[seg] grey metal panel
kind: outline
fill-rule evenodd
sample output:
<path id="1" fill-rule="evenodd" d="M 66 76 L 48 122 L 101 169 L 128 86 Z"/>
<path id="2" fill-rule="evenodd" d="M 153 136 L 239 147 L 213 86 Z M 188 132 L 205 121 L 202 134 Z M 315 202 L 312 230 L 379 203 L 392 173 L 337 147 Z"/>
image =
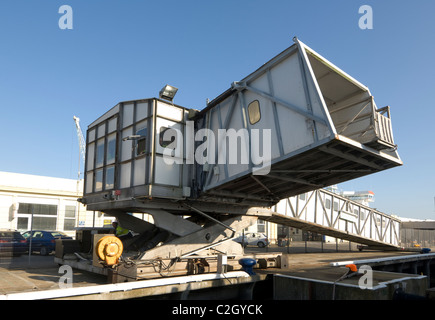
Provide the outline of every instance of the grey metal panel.
<path id="1" fill-rule="evenodd" d="M 266 201 L 308 190 L 351 179 L 402 164 L 397 153 L 393 150 L 378 151 L 392 146 L 391 122 L 389 117 L 377 122 L 382 124 L 375 133 L 374 122 L 379 113 L 368 88 L 357 81 L 299 41 L 295 39 L 296 44 L 287 49 L 251 74 L 238 82 L 234 82 L 231 88 L 211 102 L 197 117 L 203 118 L 204 127 L 212 129 L 217 137 L 219 129 L 249 130 L 244 139 L 249 142 L 251 138 L 251 129 L 271 129 L 271 171 L 267 176 L 258 175 L 253 179 L 252 162 L 231 164 L 227 154 L 226 163 L 207 164 L 206 179 L 201 174 L 196 176 L 204 195 L 223 195 L 246 199 L 254 195 Z M 261 110 L 261 120 L 253 125 L 247 119 L 247 107 L 254 99 L 259 102 Z M 239 157 L 247 146 L 240 143 L 236 146 Z M 219 154 L 219 142 L 214 153 Z M 203 169 L 200 165 L 199 172 Z"/>

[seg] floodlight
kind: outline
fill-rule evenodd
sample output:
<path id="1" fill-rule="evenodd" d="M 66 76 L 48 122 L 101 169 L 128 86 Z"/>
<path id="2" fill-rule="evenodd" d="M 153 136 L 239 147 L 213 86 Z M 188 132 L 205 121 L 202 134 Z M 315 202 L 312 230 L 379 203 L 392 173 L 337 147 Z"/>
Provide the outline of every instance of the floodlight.
<path id="1" fill-rule="evenodd" d="M 160 90 L 159 95 L 160 99 L 164 99 L 172 102 L 176 93 L 178 90 L 179 89 L 170 85 L 166 85 Z"/>
<path id="2" fill-rule="evenodd" d="M 130 135 L 132 136 L 128 136 L 122 139 L 123 141 L 132 140 L 138 140 L 145 137 L 146 136 L 136 135 Z"/>

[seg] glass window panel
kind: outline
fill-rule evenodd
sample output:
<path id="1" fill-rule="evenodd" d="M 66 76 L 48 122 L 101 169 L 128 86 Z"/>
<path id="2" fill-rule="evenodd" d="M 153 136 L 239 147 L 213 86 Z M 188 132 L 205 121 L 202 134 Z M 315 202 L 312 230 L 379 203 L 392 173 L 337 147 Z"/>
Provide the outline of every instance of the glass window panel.
<path id="1" fill-rule="evenodd" d="M 86 191 L 84 192 L 88 193 L 92 193 L 93 189 L 92 191 L 93 181 L 93 172 L 88 172 L 86 175 Z"/>
<path id="2" fill-rule="evenodd" d="M 104 162 L 104 139 L 101 139 L 97 141 L 96 159 L 96 167 L 100 167 L 103 166 Z"/>
<path id="3" fill-rule="evenodd" d="M 65 206 L 65 217 L 73 218 L 75 217 L 76 207 L 74 206 Z"/>
<path id="4" fill-rule="evenodd" d="M 57 205 L 40 204 L 24 203 L 19 203 L 18 213 L 38 214 L 49 215 L 57 215 Z"/>
<path id="5" fill-rule="evenodd" d="M 87 160 L 87 170 L 92 170 L 94 165 L 94 161 L 95 147 L 95 143 L 89 143 L 87 147 L 87 152 L 86 156 Z"/>
<path id="6" fill-rule="evenodd" d="M 176 149 L 177 145 L 177 141 L 176 137 L 177 133 L 176 131 L 170 128 L 166 127 L 160 127 L 159 140 L 159 144 L 164 148 L 168 147 L 171 143 L 171 148 Z"/>
<path id="7" fill-rule="evenodd" d="M 114 183 L 115 171 L 115 167 L 113 166 L 111 167 L 107 167 L 106 170 L 105 190 L 114 189 Z"/>
<path id="8" fill-rule="evenodd" d="M 135 134 L 141 136 L 141 138 L 137 140 L 136 153 L 137 156 L 145 153 L 146 151 L 146 144 L 147 132 L 146 123 L 142 123 L 144 124 L 138 125 L 138 128 Z"/>
<path id="9" fill-rule="evenodd" d="M 33 216 L 33 222 L 32 220 L 33 225 L 33 229 L 53 230 L 56 230 L 56 227 L 57 217 L 47 217 Z"/>
<path id="10" fill-rule="evenodd" d="M 18 213 L 31 213 L 31 211 L 30 204 L 26 203 L 19 203 Z"/>
<path id="11" fill-rule="evenodd" d="M 111 164 L 115 162 L 116 148 L 116 133 L 112 133 L 114 134 L 109 135 L 107 142 L 107 147 L 106 164 Z"/>
<path id="12" fill-rule="evenodd" d="M 103 182 L 103 171 L 104 170 L 100 169 L 96 171 L 95 176 L 95 191 L 100 191 L 102 190 Z"/>
<path id="13" fill-rule="evenodd" d="M 64 222 L 64 226 L 63 230 L 66 231 L 70 231 L 74 230 L 75 226 L 75 219 L 65 219 Z"/>
<path id="14" fill-rule="evenodd" d="M 118 118 L 116 117 L 114 118 L 110 120 L 109 119 L 108 128 L 108 132 L 110 133 L 116 130 L 117 128 L 117 120 Z"/>
<path id="15" fill-rule="evenodd" d="M 95 129 L 93 129 L 89 131 L 88 134 L 88 141 L 91 142 L 95 140 Z"/>
<path id="16" fill-rule="evenodd" d="M 20 230 L 26 230 L 30 227 L 28 227 L 29 222 L 29 218 L 25 217 L 18 217 L 17 222 L 17 229 Z"/>
<path id="17" fill-rule="evenodd" d="M 100 138 L 104 136 L 105 134 L 105 123 L 101 124 L 99 127 L 98 125 L 97 138 Z"/>
<path id="18" fill-rule="evenodd" d="M 259 101 L 257 99 L 249 104 L 248 109 L 249 121 L 251 125 L 252 125 L 260 121 L 261 116 L 260 109 Z"/>

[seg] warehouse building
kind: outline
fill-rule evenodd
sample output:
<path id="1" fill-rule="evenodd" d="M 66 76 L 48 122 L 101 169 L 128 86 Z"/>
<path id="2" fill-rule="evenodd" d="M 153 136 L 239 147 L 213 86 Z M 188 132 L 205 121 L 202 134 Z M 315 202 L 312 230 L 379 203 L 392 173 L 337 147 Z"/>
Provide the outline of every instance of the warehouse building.
<path id="1" fill-rule="evenodd" d="M 76 200 L 82 196 L 83 184 L 83 180 L 78 181 L 73 179 L 67 179 L 6 172 L 0 172 L 0 228 L 11 229 L 21 231 L 41 229 L 63 231 L 69 235 L 75 236 L 75 227 L 97 227 L 105 225 L 110 225 L 113 218 L 105 216 L 100 212 L 86 211 L 85 207 Z"/>

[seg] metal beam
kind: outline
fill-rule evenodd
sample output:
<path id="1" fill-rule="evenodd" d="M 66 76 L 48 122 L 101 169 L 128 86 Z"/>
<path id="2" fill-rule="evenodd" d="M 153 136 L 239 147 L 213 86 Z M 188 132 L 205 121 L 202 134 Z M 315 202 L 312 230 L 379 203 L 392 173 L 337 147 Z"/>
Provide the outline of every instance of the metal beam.
<path id="1" fill-rule="evenodd" d="M 302 179 L 292 178 L 285 176 L 280 176 L 268 174 L 269 179 L 270 178 L 282 180 L 290 182 L 293 182 L 308 185 L 313 186 L 317 188 L 322 188 L 325 186 L 323 185 L 315 184 Z"/>
<path id="2" fill-rule="evenodd" d="M 344 153 L 330 147 L 324 146 L 323 146 L 319 148 L 319 149 L 324 152 L 355 162 L 359 163 L 366 166 L 371 167 L 378 170 L 384 170 L 385 168 L 374 163 L 358 157 L 350 154 Z"/>

